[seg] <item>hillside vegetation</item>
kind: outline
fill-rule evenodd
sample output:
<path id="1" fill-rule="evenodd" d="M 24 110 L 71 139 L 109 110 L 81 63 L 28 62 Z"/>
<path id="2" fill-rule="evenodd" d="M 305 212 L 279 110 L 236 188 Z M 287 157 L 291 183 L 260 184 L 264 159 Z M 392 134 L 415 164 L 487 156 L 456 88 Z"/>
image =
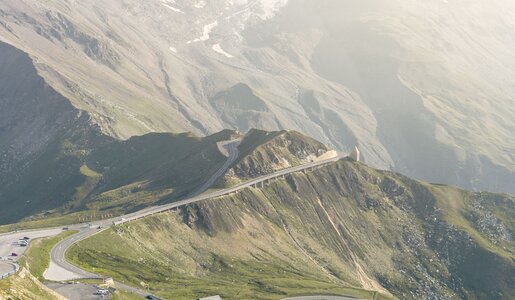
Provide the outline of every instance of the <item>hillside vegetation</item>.
<path id="1" fill-rule="evenodd" d="M 23 268 L 16 274 L 6 279 L 0 280 L 0 300 L 7 300 L 12 299 L 19 300 L 23 299 L 36 300 L 63 300 L 67 299 L 63 297 L 46 287 L 25 268 Z"/>
<path id="2" fill-rule="evenodd" d="M 394 173 L 372 169 L 362 164 L 342 160 L 307 174 L 297 173 L 273 182 L 263 189 L 247 189 L 237 194 L 207 201 L 112 228 L 79 243 L 68 254 L 74 262 L 84 267 L 135 285 L 146 284 L 157 294 L 167 298 L 188 299 L 211 294 L 220 294 L 225 299 L 277 299 L 300 294 L 347 294 L 366 299 L 392 297 L 403 299 L 509 299 L 515 293 L 512 282 L 515 275 L 514 227 L 515 199 L 507 195 L 467 192 L 453 187 L 422 183 Z M 377 295 L 353 288 L 379 291 Z"/>
<path id="3" fill-rule="evenodd" d="M 0 203 L 6 207 L 0 213 L 0 223 L 19 221 L 28 224 L 45 226 L 65 223 L 76 222 L 129 212 L 151 204 L 168 202 L 186 195 L 196 189 L 200 183 L 206 180 L 225 162 L 226 157 L 219 152 L 216 142 L 229 138 L 226 133 L 203 138 L 196 137 L 190 134 L 162 134 L 156 133 L 121 141 L 111 139 L 89 130 L 87 135 L 80 132 L 58 137 L 42 154 L 24 161 L 24 168 L 9 172 L 10 177 L 2 179 L 5 183 L 0 190 Z"/>
<path id="4" fill-rule="evenodd" d="M 149 205 L 169 202 L 187 195 L 197 188 L 222 166 L 226 159 L 218 149 L 218 142 L 228 140 L 237 135 L 234 131 L 224 130 L 206 137 L 198 137 L 193 134 L 151 133 L 141 136 L 135 136 L 123 141 L 106 135 L 105 129 L 93 122 L 90 114 L 72 106 L 69 100 L 51 87 L 40 75 L 30 56 L 10 45 L 0 42 L 0 77 L 10 79 L 0 82 L 0 204 L 3 208 L 0 212 L 0 224 L 17 224 L 1 227 L 0 232 L 30 227 L 44 227 L 104 218 L 133 211 Z M 240 148 L 242 154 L 234 167 L 239 177 L 246 178 L 254 174 L 246 174 L 249 164 L 257 165 L 260 155 L 267 155 L 256 174 L 262 174 L 299 163 L 326 149 L 322 144 L 295 132 L 268 132 L 252 130 L 245 137 Z M 240 180 L 231 176 L 231 181 Z"/>

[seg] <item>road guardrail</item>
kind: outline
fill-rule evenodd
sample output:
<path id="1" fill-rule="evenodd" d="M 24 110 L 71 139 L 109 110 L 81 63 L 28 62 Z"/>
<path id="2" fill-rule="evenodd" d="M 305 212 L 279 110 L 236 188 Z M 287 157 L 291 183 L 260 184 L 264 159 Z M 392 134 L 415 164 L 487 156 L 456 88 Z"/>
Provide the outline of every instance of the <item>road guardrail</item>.
<path id="1" fill-rule="evenodd" d="M 17 273 L 19 269 L 19 265 L 16 263 L 4 261 L 5 262 L 9 264 L 13 267 L 13 270 L 11 271 L 0 275 L 0 279 L 4 279 L 8 277 Z"/>

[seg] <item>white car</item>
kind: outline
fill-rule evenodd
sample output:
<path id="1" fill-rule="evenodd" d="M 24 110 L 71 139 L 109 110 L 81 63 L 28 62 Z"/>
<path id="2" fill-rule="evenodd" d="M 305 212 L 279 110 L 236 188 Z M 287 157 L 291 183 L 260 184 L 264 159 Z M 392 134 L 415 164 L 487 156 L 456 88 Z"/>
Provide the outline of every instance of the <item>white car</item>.
<path id="1" fill-rule="evenodd" d="M 106 289 L 98 289 L 95 294 L 100 295 L 105 295 L 109 294 L 109 291 Z"/>

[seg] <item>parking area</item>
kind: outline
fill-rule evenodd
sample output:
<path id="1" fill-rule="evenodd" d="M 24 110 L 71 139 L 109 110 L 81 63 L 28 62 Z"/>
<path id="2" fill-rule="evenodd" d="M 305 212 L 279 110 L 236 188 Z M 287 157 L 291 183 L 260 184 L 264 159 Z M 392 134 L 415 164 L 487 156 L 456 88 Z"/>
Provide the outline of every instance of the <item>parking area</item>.
<path id="1" fill-rule="evenodd" d="M 111 295 L 104 296 L 95 294 L 99 288 L 95 285 L 91 284 L 79 283 L 48 283 L 47 286 L 61 295 L 69 299 L 80 300 L 90 300 L 107 299 L 111 299 Z"/>
<path id="2" fill-rule="evenodd" d="M 0 275 L 8 273 L 12 271 L 13 271 L 14 268 L 13 265 L 10 264 L 6 262 L 0 261 Z"/>
<path id="3" fill-rule="evenodd" d="M 0 257 L 6 258 L 10 258 L 15 261 L 26 251 L 28 244 L 32 239 L 44 237 L 53 236 L 58 234 L 63 231 L 60 229 L 47 229 L 45 230 L 23 231 L 0 235 Z M 23 246 L 19 242 L 25 238 L 29 238 L 27 240 L 27 244 Z M 11 256 L 14 252 L 17 256 Z"/>

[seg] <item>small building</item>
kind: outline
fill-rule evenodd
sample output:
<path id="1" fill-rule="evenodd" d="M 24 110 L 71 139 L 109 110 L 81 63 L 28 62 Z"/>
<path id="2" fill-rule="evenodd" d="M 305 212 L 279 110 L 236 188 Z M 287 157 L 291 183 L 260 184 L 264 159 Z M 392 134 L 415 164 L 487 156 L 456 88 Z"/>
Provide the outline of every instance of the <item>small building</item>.
<path id="1" fill-rule="evenodd" d="M 109 277 L 110 278 L 104 278 L 103 280 L 103 284 L 106 286 L 114 286 L 114 282 L 113 278 Z"/>
<path id="2" fill-rule="evenodd" d="M 222 299 L 219 295 L 215 295 L 215 296 L 206 297 L 202 298 L 198 298 L 198 300 L 222 300 Z"/>

